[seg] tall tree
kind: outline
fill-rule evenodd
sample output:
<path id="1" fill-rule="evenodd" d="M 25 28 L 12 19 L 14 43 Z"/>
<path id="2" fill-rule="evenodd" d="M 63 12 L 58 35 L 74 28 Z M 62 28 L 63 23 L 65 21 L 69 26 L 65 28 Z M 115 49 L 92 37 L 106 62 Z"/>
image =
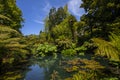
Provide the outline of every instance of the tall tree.
<path id="1" fill-rule="evenodd" d="M 54 7 L 50 9 L 48 23 L 49 21 L 49 29 L 50 31 L 53 26 L 54 28 L 56 24 L 57 25 L 61 23 L 66 17 L 67 14 L 63 8 L 64 7 L 59 7 L 56 11 L 56 7 L 55 9 Z"/>
<path id="2" fill-rule="evenodd" d="M 81 6 L 81 7 L 85 9 L 86 13 L 87 14 L 85 14 L 88 19 L 87 24 L 88 22 L 90 29 L 91 27 L 91 32 L 93 27 L 97 27 L 97 28 L 101 29 L 101 33 L 103 37 L 108 37 L 109 31 L 114 31 L 112 30 L 116 27 L 114 26 L 109 26 L 115 23 L 112 23 L 117 20 L 117 22 L 119 21 L 118 18 L 120 18 L 120 0 L 82 0 L 83 2 Z M 116 28 L 119 29 L 119 27 Z"/>
<path id="3" fill-rule="evenodd" d="M 17 60 L 17 61 L 25 58 L 26 57 L 25 55 L 29 52 L 26 49 L 27 45 L 25 45 L 23 39 L 22 41 L 22 36 L 19 29 L 22 27 L 21 22 L 23 21 L 22 16 L 21 10 L 16 6 L 16 0 L 0 0 L 0 62 L 7 63 L 5 62 L 11 63 Z"/>
<path id="4" fill-rule="evenodd" d="M 54 37 L 52 31 L 52 30 L 55 26 L 60 24 L 67 16 L 68 15 L 68 11 L 67 4 L 64 8 L 62 7 L 57 8 L 59 9 L 54 8 L 54 7 L 50 9 L 49 15 L 46 17 L 45 22 L 45 30 L 48 34 L 48 38 L 49 36 L 53 38 Z"/>
<path id="5" fill-rule="evenodd" d="M 0 0 L 0 14 L 5 16 L 11 19 L 11 21 L 7 21 L 7 23 L 4 19 L 0 19 L 0 22 L 4 25 L 10 26 L 12 28 L 20 32 L 19 30 L 22 26 L 22 24 L 21 24 L 23 21 L 22 14 L 21 10 L 17 7 L 16 2 L 16 0 Z"/>
<path id="6" fill-rule="evenodd" d="M 77 20 L 76 19 L 73 15 L 72 15 L 68 16 L 67 20 L 68 18 L 69 27 L 71 31 L 72 35 L 72 39 L 74 42 L 75 38 L 75 29 L 74 24 Z"/>
<path id="7" fill-rule="evenodd" d="M 54 37 L 55 38 L 60 38 L 58 37 L 63 36 L 68 39 L 75 41 L 75 29 L 76 31 L 74 24 L 77 20 L 76 19 L 73 15 L 70 15 L 64 19 L 60 24 L 55 26 L 52 30 Z"/>

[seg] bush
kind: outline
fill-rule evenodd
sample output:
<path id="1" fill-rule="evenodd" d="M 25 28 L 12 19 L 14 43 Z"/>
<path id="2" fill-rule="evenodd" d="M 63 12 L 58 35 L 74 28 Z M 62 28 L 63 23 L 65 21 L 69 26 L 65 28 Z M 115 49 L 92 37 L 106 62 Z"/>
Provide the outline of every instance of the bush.
<path id="1" fill-rule="evenodd" d="M 64 49 L 68 49 L 73 47 L 73 44 L 71 39 L 69 39 L 62 35 L 63 36 L 61 36 L 57 39 L 55 41 L 58 46 L 58 48 L 60 51 Z"/>
<path id="2" fill-rule="evenodd" d="M 65 56 L 72 56 L 76 54 L 76 50 L 72 49 L 65 49 L 67 50 L 62 50 L 61 54 Z"/>
<path id="3" fill-rule="evenodd" d="M 80 55 L 84 55 L 84 54 L 87 49 L 86 47 L 83 46 L 79 47 L 75 48 L 75 47 L 68 49 L 62 50 L 61 54 L 67 56 L 72 56 L 77 54 Z"/>
<path id="4" fill-rule="evenodd" d="M 41 56 L 42 57 L 50 55 L 55 55 L 57 51 L 57 47 L 55 45 L 44 43 L 46 44 L 41 44 L 38 46 L 36 56 Z"/>
<path id="5" fill-rule="evenodd" d="M 75 48 L 76 52 L 80 55 L 84 55 L 84 54 L 87 49 L 85 46 L 83 46 Z"/>

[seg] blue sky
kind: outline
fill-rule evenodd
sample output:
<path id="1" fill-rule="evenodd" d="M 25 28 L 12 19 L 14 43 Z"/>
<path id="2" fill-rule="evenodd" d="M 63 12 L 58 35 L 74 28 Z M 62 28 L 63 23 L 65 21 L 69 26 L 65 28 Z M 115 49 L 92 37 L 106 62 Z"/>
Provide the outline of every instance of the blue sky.
<path id="1" fill-rule="evenodd" d="M 56 7 L 56 8 L 66 5 L 64 4 L 68 4 L 68 8 L 70 13 L 74 15 L 79 20 L 81 15 L 84 13 L 84 10 L 79 8 L 80 4 L 82 3 L 81 0 L 17 0 L 17 6 L 21 9 L 23 14 L 23 19 L 24 17 L 25 21 L 23 24 L 24 25 L 22 29 L 21 30 L 24 35 L 35 34 L 40 34 L 38 33 L 42 30 L 44 30 L 44 23 L 43 21 L 48 14 L 51 7 Z"/>

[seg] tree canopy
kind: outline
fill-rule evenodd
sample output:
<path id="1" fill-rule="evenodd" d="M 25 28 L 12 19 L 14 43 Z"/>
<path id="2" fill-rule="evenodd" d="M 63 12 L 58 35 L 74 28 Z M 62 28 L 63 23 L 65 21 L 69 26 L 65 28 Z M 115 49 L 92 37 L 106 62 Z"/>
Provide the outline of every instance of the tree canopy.
<path id="1" fill-rule="evenodd" d="M 5 16 L 11 20 L 7 21 L 3 19 L 0 18 L 0 23 L 3 25 L 9 26 L 14 29 L 20 32 L 20 30 L 18 30 L 22 27 L 23 17 L 22 19 L 22 14 L 21 10 L 17 7 L 16 2 L 16 0 L 0 0 L 0 14 L 4 16 Z"/>

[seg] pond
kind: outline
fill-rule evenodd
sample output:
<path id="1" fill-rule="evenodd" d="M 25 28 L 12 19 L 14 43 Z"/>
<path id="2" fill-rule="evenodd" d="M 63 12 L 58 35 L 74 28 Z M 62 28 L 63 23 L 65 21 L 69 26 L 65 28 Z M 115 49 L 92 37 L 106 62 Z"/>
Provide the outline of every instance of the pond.
<path id="1" fill-rule="evenodd" d="M 73 80 L 74 76 L 73 75 L 77 76 L 79 78 L 80 78 L 79 76 L 83 76 L 81 77 L 86 78 L 86 76 L 92 76 L 90 75 L 94 76 L 89 79 L 85 79 L 88 80 L 105 80 L 103 79 L 98 79 L 100 78 L 104 76 L 104 77 L 107 76 L 111 76 L 111 74 L 107 75 L 105 74 L 103 75 L 99 69 L 103 69 L 103 66 L 99 65 L 99 63 L 93 60 L 75 57 L 73 58 L 74 57 L 68 58 L 61 58 L 63 59 L 59 58 L 47 57 L 46 58 L 38 59 L 30 59 L 29 61 L 20 63 L 13 65 L 9 65 L 5 66 L 2 70 L 3 72 L 1 76 L 0 75 L 0 80 Z M 100 76 L 96 76 L 97 73 Z M 84 71 L 88 70 L 87 71 L 87 72 Z M 80 72 L 80 74 L 77 73 Z M 92 75 L 96 74 L 95 75 L 95 76 Z M 114 79 L 117 80 L 119 79 Z M 84 76 L 83 74 L 84 72 Z M 76 80 L 75 78 L 74 80 Z M 107 80 L 109 80 L 108 78 Z"/>
<path id="2" fill-rule="evenodd" d="M 44 76 L 45 78 L 44 73 L 44 68 L 41 67 L 37 64 L 33 65 L 32 65 L 28 68 L 32 69 L 26 73 L 24 80 L 44 80 Z"/>
<path id="3" fill-rule="evenodd" d="M 52 71 L 54 68 L 54 67 L 58 68 L 57 67 L 56 61 L 59 59 L 54 59 L 50 57 L 49 58 L 45 59 L 47 58 L 43 59 L 32 59 L 28 61 L 30 62 L 25 62 L 15 65 L 8 65 L 2 69 L 3 72 L 1 76 L 0 75 L 0 80 L 50 80 L 50 73 L 51 75 Z M 55 64 L 56 64 L 56 65 L 53 65 Z"/>

